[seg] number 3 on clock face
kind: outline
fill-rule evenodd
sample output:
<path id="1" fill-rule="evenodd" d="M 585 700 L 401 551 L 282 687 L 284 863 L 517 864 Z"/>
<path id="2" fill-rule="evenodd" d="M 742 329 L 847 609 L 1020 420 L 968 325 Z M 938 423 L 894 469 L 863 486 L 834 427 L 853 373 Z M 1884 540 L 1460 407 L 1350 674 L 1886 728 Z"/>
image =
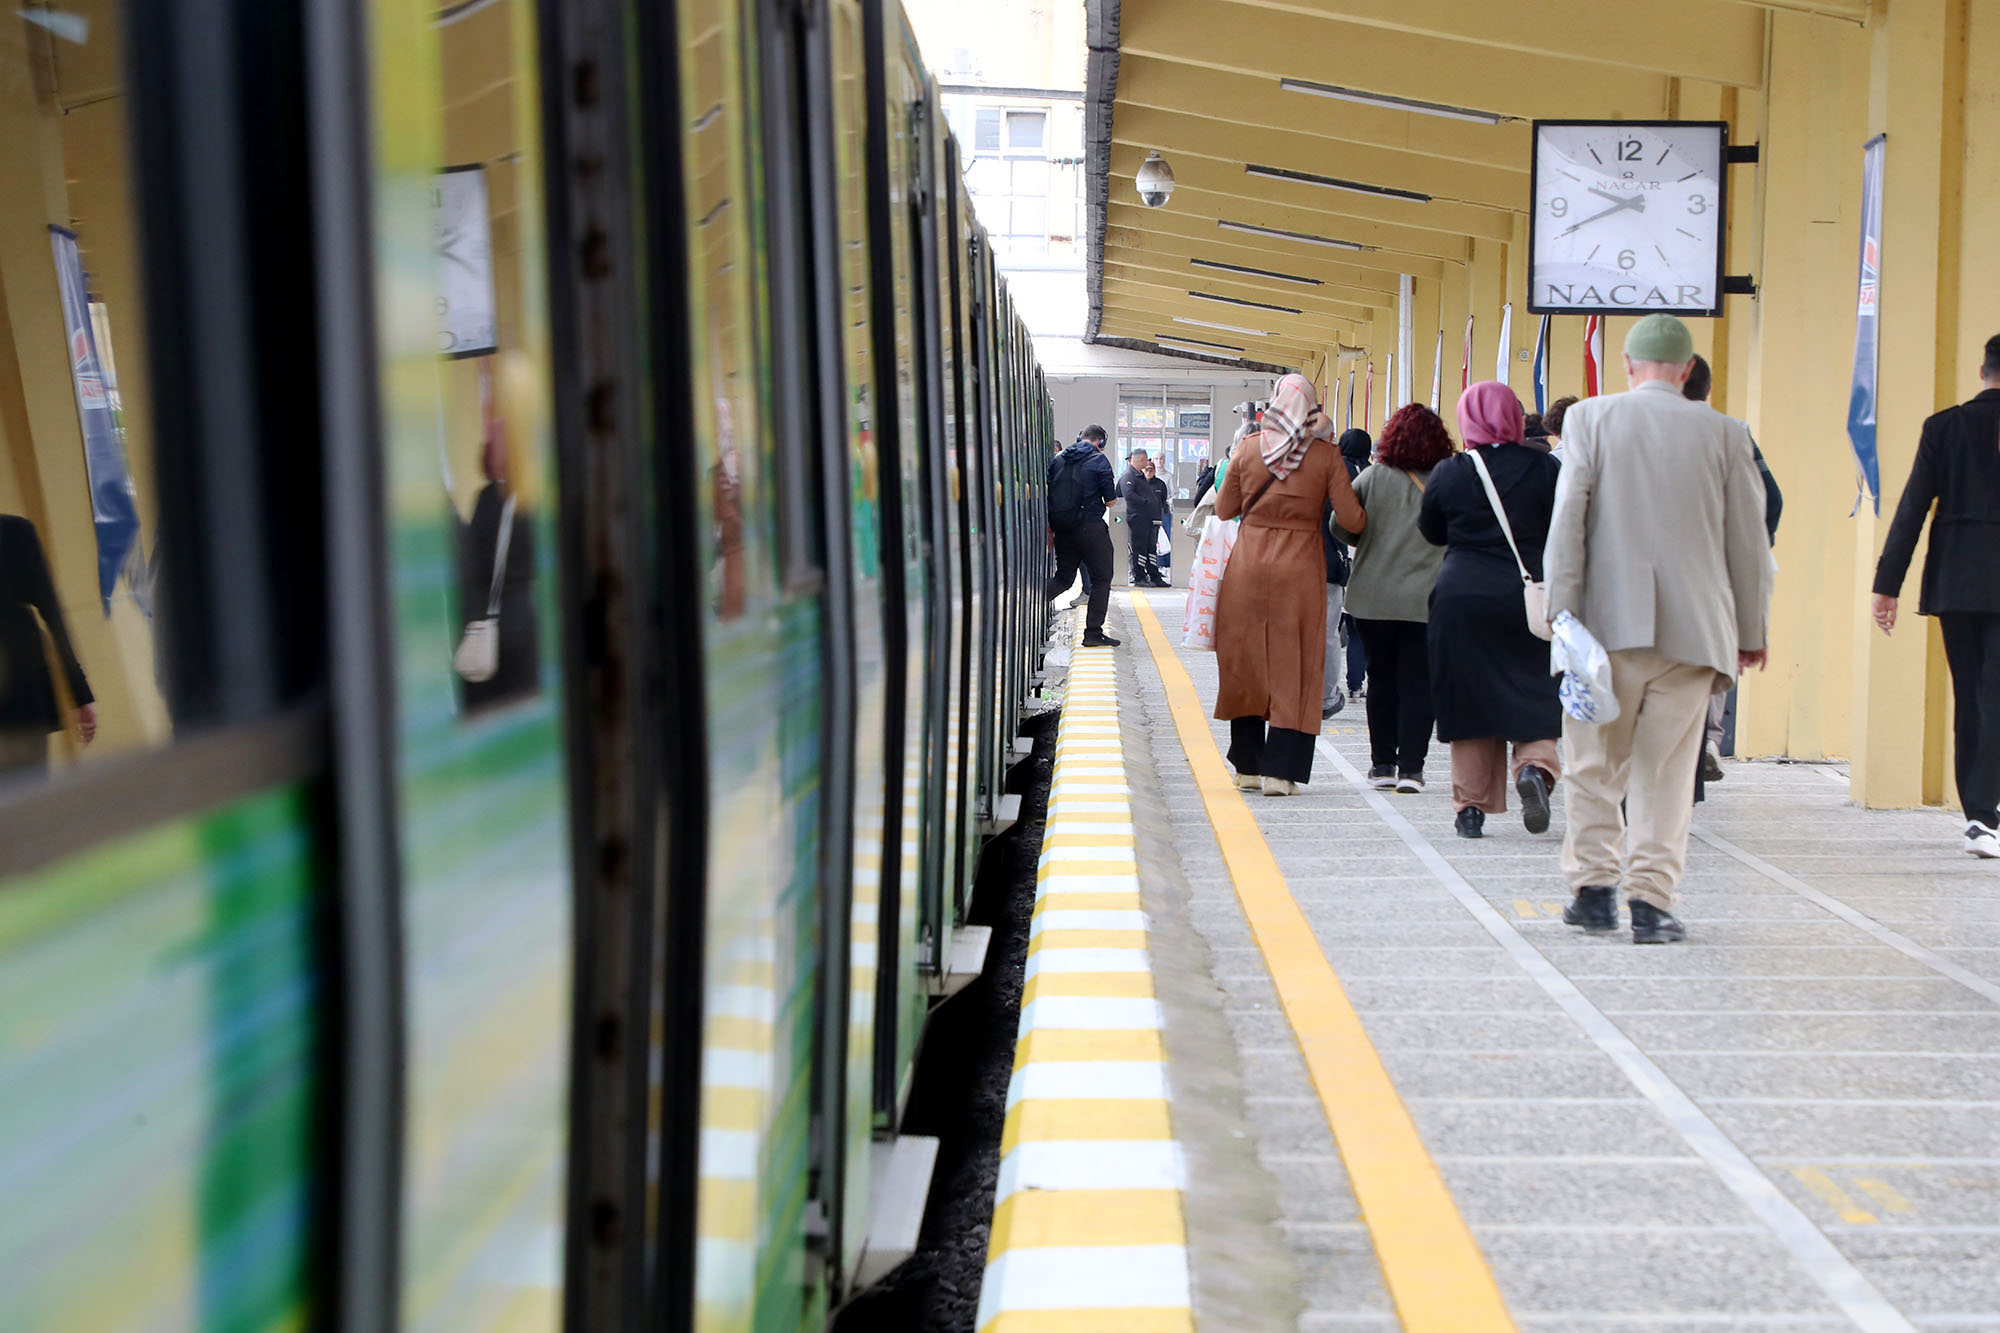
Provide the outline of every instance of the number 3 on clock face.
<path id="1" fill-rule="evenodd" d="M 1611 122 L 1537 121 L 1534 126 L 1529 308 L 1532 313 L 1721 315 L 1728 126 L 1720 122 L 1615 121 Z"/>

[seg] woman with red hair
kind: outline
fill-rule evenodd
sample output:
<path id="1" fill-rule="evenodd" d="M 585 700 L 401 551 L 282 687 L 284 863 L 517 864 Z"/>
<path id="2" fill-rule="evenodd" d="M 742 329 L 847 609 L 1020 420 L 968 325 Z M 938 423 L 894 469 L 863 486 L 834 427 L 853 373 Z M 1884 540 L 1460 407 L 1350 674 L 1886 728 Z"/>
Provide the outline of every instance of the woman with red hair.
<path id="1" fill-rule="evenodd" d="M 1377 444 L 1376 460 L 1353 484 L 1366 516 L 1363 524 L 1350 526 L 1342 518 L 1340 536 L 1355 548 L 1346 606 L 1362 639 L 1368 663 L 1367 709 L 1371 754 L 1370 783 L 1378 789 L 1415 793 L 1424 789 L 1424 763 L 1433 725 L 1426 637 L 1429 599 L 1444 554 L 1418 531 L 1418 518 L 1431 470 L 1454 454 L 1453 440 L 1438 415 L 1423 405 L 1409 404 L 1390 417 Z"/>
<path id="2" fill-rule="evenodd" d="M 1216 602 L 1215 639 L 1219 685 L 1214 716 L 1231 724 L 1229 759 L 1242 790 L 1261 788 L 1267 796 L 1291 795 L 1310 778 L 1315 742 L 1320 730 L 1327 612 L 1321 516 L 1329 503 L 1341 522 L 1366 523 L 1311 381 L 1292 373 L 1280 381 L 1257 429 L 1236 443 L 1217 492 L 1216 517 L 1242 520 Z"/>

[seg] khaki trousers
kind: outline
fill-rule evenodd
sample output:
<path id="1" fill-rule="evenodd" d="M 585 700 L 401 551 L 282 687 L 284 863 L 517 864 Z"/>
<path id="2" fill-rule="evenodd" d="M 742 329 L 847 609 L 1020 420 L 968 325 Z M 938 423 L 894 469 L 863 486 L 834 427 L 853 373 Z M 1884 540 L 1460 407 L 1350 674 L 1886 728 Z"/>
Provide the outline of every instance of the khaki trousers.
<path id="1" fill-rule="evenodd" d="M 1623 885 L 1631 898 L 1670 911 L 1675 888 L 1684 873 L 1692 811 L 1691 793 L 1705 728 L 1708 700 L 1718 675 L 1712 668 L 1675 662 L 1644 651 L 1612 651 L 1609 656 L 1619 716 L 1609 724 L 1589 725 L 1564 717 L 1567 793 L 1563 870 L 1569 888 Z"/>
<path id="2" fill-rule="evenodd" d="M 1512 766 L 1508 762 L 1508 742 L 1500 738 L 1451 741 L 1450 761 L 1454 812 L 1475 806 L 1486 814 L 1499 815 L 1507 810 L 1507 789 L 1524 766 L 1540 767 L 1548 774 L 1552 785 L 1562 774 L 1556 739 L 1514 742 Z"/>

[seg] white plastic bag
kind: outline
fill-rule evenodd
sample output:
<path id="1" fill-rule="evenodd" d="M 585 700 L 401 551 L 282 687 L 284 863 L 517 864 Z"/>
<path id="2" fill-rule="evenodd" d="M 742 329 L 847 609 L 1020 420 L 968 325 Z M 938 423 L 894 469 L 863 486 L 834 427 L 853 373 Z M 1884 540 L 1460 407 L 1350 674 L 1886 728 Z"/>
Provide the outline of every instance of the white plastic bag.
<path id="1" fill-rule="evenodd" d="M 1207 519 L 1189 573 L 1182 646 L 1203 651 L 1215 651 L 1214 622 L 1219 592 L 1229 559 L 1239 534 L 1239 522 L 1211 517 Z"/>
<path id="2" fill-rule="evenodd" d="M 1557 613 L 1552 626 L 1551 653 L 1551 673 L 1560 675 L 1559 698 L 1564 711 L 1571 719 L 1588 724 L 1604 724 L 1616 719 L 1621 711 L 1613 690 L 1611 668 L 1607 652 L 1588 630 L 1567 611 Z"/>

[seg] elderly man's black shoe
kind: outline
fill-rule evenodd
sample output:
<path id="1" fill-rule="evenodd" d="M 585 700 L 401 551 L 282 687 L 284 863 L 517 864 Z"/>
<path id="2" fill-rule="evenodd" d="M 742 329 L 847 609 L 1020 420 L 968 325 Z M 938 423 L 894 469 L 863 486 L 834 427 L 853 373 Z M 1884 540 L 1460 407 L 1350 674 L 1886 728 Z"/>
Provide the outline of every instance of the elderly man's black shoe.
<path id="1" fill-rule="evenodd" d="M 1686 939 L 1685 927 L 1672 914 L 1635 899 L 1630 905 L 1634 944 L 1659 944 L 1676 942 Z"/>
<path id="2" fill-rule="evenodd" d="M 1593 887 L 1578 888 L 1572 903 L 1564 910 L 1563 919 L 1567 924 L 1580 927 L 1591 933 L 1605 933 L 1617 931 L 1619 924 L 1616 891 L 1614 887 Z"/>

